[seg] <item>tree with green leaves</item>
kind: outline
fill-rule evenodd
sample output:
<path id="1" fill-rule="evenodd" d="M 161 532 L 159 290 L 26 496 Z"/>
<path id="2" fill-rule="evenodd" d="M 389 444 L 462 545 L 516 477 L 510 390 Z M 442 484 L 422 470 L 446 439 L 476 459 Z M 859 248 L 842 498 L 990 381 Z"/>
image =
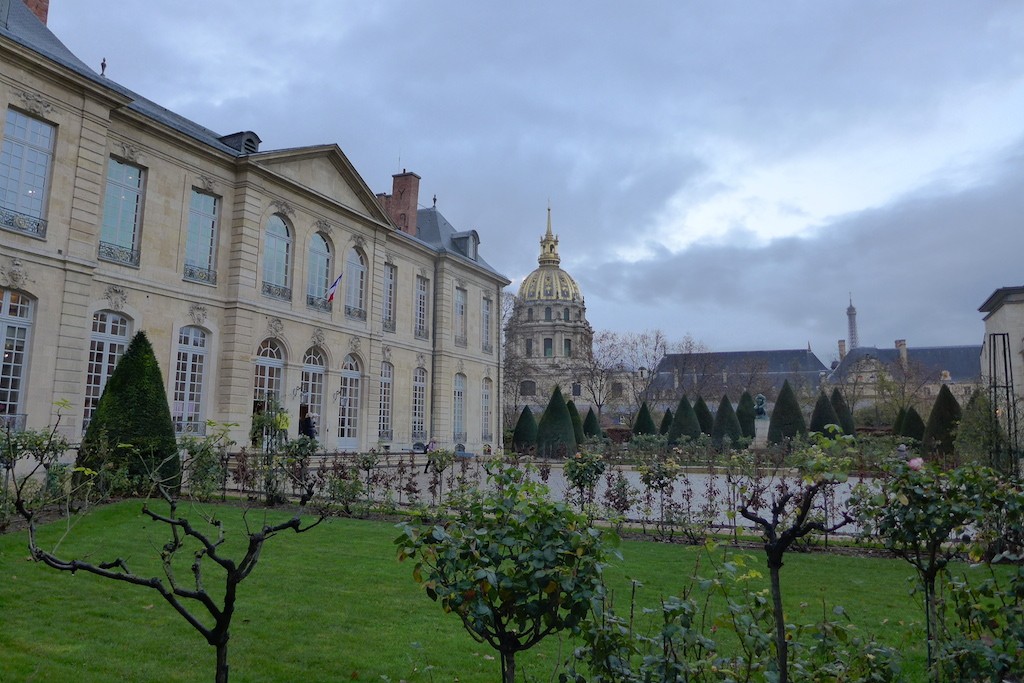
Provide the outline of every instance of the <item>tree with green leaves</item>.
<path id="1" fill-rule="evenodd" d="M 537 432 L 537 454 L 542 457 L 566 457 L 574 454 L 577 446 L 572 421 L 560 388 L 556 385 L 539 424 Z"/>
<path id="2" fill-rule="evenodd" d="M 592 606 L 604 596 L 602 573 L 605 552 L 600 531 L 586 523 L 586 519 L 562 501 L 552 502 L 547 489 L 507 463 L 496 461 L 486 464 L 490 486 L 487 490 L 471 489 L 455 508 L 460 513 L 445 525 L 405 526 L 397 541 L 399 560 L 414 559 L 413 577 L 431 599 L 440 603 L 445 613 L 458 614 L 467 632 L 478 642 L 486 643 L 499 652 L 502 683 L 513 683 L 516 679 L 516 653 L 529 649 L 548 636 L 563 631 L 578 633 Z"/>
<path id="3" fill-rule="evenodd" d="M 172 488 L 180 484 L 181 465 L 176 438 L 161 371 L 149 340 L 143 331 L 139 331 L 133 338 L 108 380 L 83 437 L 77 465 L 110 476 L 105 480 L 118 489 L 112 493 L 132 494 L 148 492 L 154 476 Z"/>
<path id="4" fill-rule="evenodd" d="M 922 439 L 924 451 L 947 458 L 953 456 L 957 429 L 962 416 L 962 411 L 961 407 L 947 385 L 943 383 L 933 405 Z"/>
<path id="5" fill-rule="evenodd" d="M 906 411 L 901 427 L 899 435 L 913 439 L 919 442 L 923 440 L 925 429 L 925 424 L 922 418 L 914 406 L 910 406 Z"/>
<path id="6" fill-rule="evenodd" d="M 583 424 L 583 430 L 586 437 L 601 437 L 601 429 L 599 421 L 593 407 L 590 407 Z"/>
<path id="7" fill-rule="evenodd" d="M 809 428 L 810 432 L 826 433 L 826 425 L 835 425 L 841 428 L 838 417 L 828 396 L 822 391 L 821 391 L 815 405 L 811 418 Z"/>
<path id="8" fill-rule="evenodd" d="M 685 438 L 692 440 L 696 440 L 701 434 L 700 424 L 693 408 L 685 394 L 680 399 L 669 431 L 668 440 L 670 444 L 674 444 L 678 443 Z"/>
<path id="9" fill-rule="evenodd" d="M 736 411 L 736 415 L 739 422 L 742 436 L 753 440 L 756 436 L 756 406 L 753 398 L 748 391 L 744 391 L 739 401 Z"/>
<path id="10" fill-rule="evenodd" d="M 834 410 L 845 435 L 850 436 L 854 436 L 856 432 L 856 428 L 851 409 L 844 398 L 838 387 L 834 388 L 830 397 L 831 404 Z"/>
<path id="11" fill-rule="evenodd" d="M 807 435 L 807 429 L 803 413 L 795 393 L 786 379 L 777 399 L 770 418 L 767 439 L 769 444 L 779 444 L 792 439 L 799 435 Z"/>
<path id="12" fill-rule="evenodd" d="M 715 415 L 711 437 L 714 445 L 718 448 L 725 446 L 728 440 L 728 445 L 735 446 L 743 436 L 738 418 L 730 400 L 727 395 L 723 395 Z"/>
<path id="13" fill-rule="evenodd" d="M 1007 457 L 1004 433 L 987 392 L 977 388 L 973 393 L 964 408 L 955 439 L 955 447 L 960 462 L 966 464 L 985 464 L 1004 474 L 1013 474 L 1013 457 Z"/>
<path id="14" fill-rule="evenodd" d="M 633 434 L 638 436 L 645 435 L 653 435 L 657 434 L 657 430 L 650 412 L 647 402 L 645 400 L 641 405 L 632 429 Z"/>
<path id="15" fill-rule="evenodd" d="M 673 414 L 671 408 L 667 408 L 661 421 L 658 431 L 659 435 L 667 435 L 671 427 L 673 419 Z"/>
<path id="16" fill-rule="evenodd" d="M 529 406 L 524 406 L 513 433 L 512 442 L 513 449 L 518 452 L 526 452 L 531 448 L 536 446 L 537 441 L 538 425 L 536 420 Z"/>
<path id="17" fill-rule="evenodd" d="M 693 406 L 693 409 L 699 423 L 701 433 L 711 435 L 714 424 L 714 418 L 711 412 L 702 396 L 698 396 Z"/>
<path id="18" fill-rule="evenodd" d="M 574 402 L 570 399 L 566 403 L 567 408 L 572 422 L 574 432 L 575 440 L 578 445 L 583 443 L 585 439 L 585 434 L 583 428 L 583 424 L 582 419 Z"/>

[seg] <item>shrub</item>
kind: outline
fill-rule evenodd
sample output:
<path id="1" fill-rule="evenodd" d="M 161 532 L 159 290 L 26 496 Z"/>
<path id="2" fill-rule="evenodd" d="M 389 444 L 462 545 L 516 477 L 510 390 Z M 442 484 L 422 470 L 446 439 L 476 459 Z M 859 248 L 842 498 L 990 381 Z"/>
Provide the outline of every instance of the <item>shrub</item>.
<path id="1" fill-rule="evenodd" d="M 754 439 L 756 436 L 756 406 L 754 400 L 748 391 L 744 391 L 737 406 L 736 415 L 739 422 L 742 436 L 749 439 Z"/>
<path id="2" fill-rule="evenodd" d="M 585 436 L 589 438 L 600 437 L 601 435 L 601 430 L 598 418 L 592 407 L 587 410 L 588 412 L 583 424 L 583 429 Z"/>
<path id="3" fill-rule="evenodd" d="M 673 444 L 678 443 L 685 438 L 687 439 L 696 440 L 701 434 L 700 424 L 695 413 L 693 408 L 685 395 L 683 395 L 678 404 L 668 436 L 669 443 Z"/>
<path id="4" fill-rule="evenodd" d="M 659 433 L 653 421 L 648 405 L 645 400 L 642 404 L 633 425 L 633 435 L 654 435 Z"/>
<path id="5" fill-rule="evenodd" d="M 801 407 L 793 390 L 787 380 L 780 391 L 770 418 L 767 440 L 771 444 L 777 444 L 807 433 L 806 425 Z"/>
<path id="6" fill-rule="evenodd" d="M 907 411 L 906 407 L 901 406 L 898 411 L 892 426 L 892 431 L 894 435 L 899 436 L 903 434 L 903 427 L 906 417 Z"/>
<path id="7" fill-rule="evenodd" d="M 919 442 L 923 440 L 925 429 L 925 425 L 923 420 L 917 410 L 912 406 L 907 409 L 903 422 L 901 425 L 900 435 L 913 439 Z"/>
<path id="8" fill-rule="evenodd" d="M 738 418 L 727 395 L 723 395 L 715 417 L 711 436 L 714 444 L 718 449 L 730 445 L 734 446 L 739 443 L 743 436 Z M 727 438 L 730 444 L 725 444 Z"/>
<path id="9" fill-rule="evenodd" d="M 829 398 L 823 392 L 820 392 L 812 414 L 809 429 L 812 432 L 825 433 L 827 425 L 835 425 L 841 427 L 838 417 Z"/>
<path id="10" fill-rule="evenodd" d="M 515 428 L 513 432 L 512 443 L 513 449 L 519 452 L 524 452 L 535 446 L 537 442 L 538 425 L 529 406 L 525 406 L 518 420 Z"/>
<path id="11" fill-rule="evenodd" d="M 658 432 L 661 435 L 667 435 L 671 426 L 673 418 L 672 410 L 669 407 L 665 412 L 662 420 L 659 427 Z"/>
<path id="12" fill-rule="evenodd" d="M 852 436 L 856 434 L 856 428 L 852 412 L 838 388 L 834 388 L 830 397 L 830 401 L 845 435 Z"/>
<path id="13" fill-rule="evenodd" d="M 564 457 L 574 454 L 576 449 L 576 440 L 571 418 L 560 388 L 556 386 L 553 391 L 550 399 L 537 430 L 537 453 L 542 457 Z"/>
<path id="14" fill-rule="evenodd" d="M 714 423 L 714 418 L 702 396 L 698 396 L 694 404 L 693 409 L 700 427 L 700 432 L 711 436 Z"/>
<path id="15" fill-rule="evenodd" d="M 583 429 L 582 419 L 575 404 L 571 399 L 566 404 L 572 423 L 576 444 L 582 444 L 585 440 L 586 436 Z"/>
<path id="16" fill-rule="evenodd" d="M 940 455 L 946 457 L 952 456 L 954 452 L 954 445 L 958 424 L 962 416 L 962 409 L 947 385 L 943 384 L 933 405 L 922 439 L 925 452 Z"/>
<path id="17" fill-rule="evenodd" d="M 1001 425 L 986 393 L 978 388 L 972 395 L 964 409 L 955 440 L 955 448 L 961 463 L 986 464 L 1001 472 L 1008 474 L 1013 472 L 1013 459 L 1005 453 L 1006 445 Z"/>

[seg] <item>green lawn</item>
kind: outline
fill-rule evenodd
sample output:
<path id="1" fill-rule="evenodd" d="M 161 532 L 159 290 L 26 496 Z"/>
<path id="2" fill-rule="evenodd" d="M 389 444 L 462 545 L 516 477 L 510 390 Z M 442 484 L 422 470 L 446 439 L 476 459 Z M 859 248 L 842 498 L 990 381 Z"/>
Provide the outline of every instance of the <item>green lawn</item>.
<path id="1" fill-rule="evenodd" d="M 391 523 L 334 519 L 304 535 L 285 534 L 267 542 L 256 571 L 241 585 L 229 656 L 233 681 L 433 681 L 490 682 L 498 679 L 498 664 L 491 650 L 470 640 L 457 617 L 444 614 L 410 578 L 411 566 L 397 564 L 392 542 L 398 533 Z M 155 592 L 85 574 L 62 573 L 29 561 L 24 532 L 0 536 L 0 681 L 201 682 L 212 680 L 214 652 Z M 918 635 L 908 649 L 908 622 L 920 622 L 922 611 L 908 594 L 910 567 L 900 561 L 792 553 L 782 571 L 788 611 L 799 621 L 811 621 L 821 614 L 823 598 L 830 607 L 841 603 L 859 627 L 902 649 L 910 660 L 906 680 L 917 680 L 923 649 Z M 156 559 L 167 531 L 140 515 L 140 502 L 126 502 L 100 509 L 76 527 L 62 543 L 63 554 L 86 553 L 95 561 L 124 556 L 138 573 L 160 574 Z M 660 596 L 678 592 L 690 576 L 698 551 L 691 547 L 627 541 L 620 547 L 624 558 L 606 573 L 620 609 L 627 605 L 631 578 L 643 583 L 638 601 L 652 606 Z M 516 659 L 529 680 L 549 681 L 555 664 L 572 652 L 572 641 L 552 639 Z M 232 546 L 240 556 L 240 516 L 234 508 L 221 508 Z M 753 566 L 765 572 L 763 555 L 753 552 Z M 263 514 L 252 512 L 249 520 L 259 524 Z M 60 528 L 46 529 L 56 540 Z M 91 539 L 107 549 L 89 547 Z"/>

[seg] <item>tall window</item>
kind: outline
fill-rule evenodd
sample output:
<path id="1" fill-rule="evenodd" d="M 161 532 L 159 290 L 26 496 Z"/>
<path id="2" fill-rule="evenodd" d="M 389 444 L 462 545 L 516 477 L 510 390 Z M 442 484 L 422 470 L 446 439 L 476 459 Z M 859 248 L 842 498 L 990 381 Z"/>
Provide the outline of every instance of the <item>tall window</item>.
<path id="1" fill-rule="evenodd" d="M 129 339 L 129 322 L 126 317 L 111 311 L 98 311 L 93 316 L 85 392 L 83 422 L 83 430 L 87 425 L 94 412 L 104 388 L 117 363 L 127 346 Z"/>
<path id="2" fill-rule="evenodd" d="M 489 378 L 484 378 L 481 385 L 481 438 L 484 442 L 492 440 L 493 436 L 491 424 L 492 420 L 492 380 Z"/>
<path id="3" fill-rule="evenodd" d="M 396 306 L 397 266 L 389 263 L 384 265 L 384 283 L 382 303 L 382 322 L 384 331 L 393 332 L 396 330 L 395 318 Z"/>
<path id="4" fill-rule="evenodd" d="M 482 350 L 486 353 L 491 353 L 493 350 L 492 333 L 492 299 L 485 297 L 482 302 L 481 317 L 481 334 Z"/>
<path id="5" fill-rule="evenodd" d="M 563 320 L 565 321 L 569 321 L 570 319 L 570 311 L 568 307 L 567 306 L 564 310 L 563 315 Z"/>
<path id="6" fill-rule="evenodd" d="M 544 357 L 553 357 L 553 338 L 543 338 L 543 353 Z"/>
<path id="7" fill-rule="evenodd" d="M 0 226 L 44 238 L 47 230 L 44 217 L 56 129 L 53 125 L 30 117 L 12 109 L 7 109 L 2 145 L 0 149 Z"/>
<path id="8" fill-rule="evenodd" d="M 172 401 L 172 417 L 176 433 L 205 434 L 204 395 L 204 378 L 206 369 L 207 347 L 207 336 L 204 330 L 195 326 L 184 326 L 179 331 Z"/>
<path id="9" fill-rule="evenodd" d="M 465 400 L 466 378 L 464 374 L 460 373 L 455 375 L 453 389 L 453 438 L 456 443 L 464 443 L 467 438 L 465 427 Z"/>
<path id="10" fill-rule="evenodd" d="M 378 429 L 378 438 L 385 441 L 391 441 L 393 437 L 392 427 L 393 405 L 393 388 L 394 368 L 392 364 L 387 362 L 382 362 L 380 377 L 380 395 Z"/>
<path id="11" fill-rule="evenodd" d="M 524 345 L 524 352 L 526 357 L 533 357 L 533 339 L 526 339 Z"/>
<path id="12" fill-rule="evenodd" d="M 545 315 L 544 317 L 545 321 L 552 321 L 552 311 L 551 307 L 546 307 L 545 310 Z"/>
<path id="13" fill-rule="evenodd" d="M 570 338 L 564 338 L 563 341 L 563 355 L 566 357 L 572 357 L 572 343 Z"/>
<path id="14" fill-rule="evenodd" d="M 107 182 L 99 247 L 99 258 L 137 266 L 139 262 L 139 231 L 141 226 L 144 171 L 139 167 L 110 157 L 108 164 Z"/>
<path id="15" fill-rule="evenodd" d="M 426 412 L 426 401 L 427 373 L 424 368 L 418 367 L 413 372 L 412 417 L 412 439 L 415 441 L 423 441 L 427 438 L 425 418 Z"/>
<path id="16" fill-rule="evenodd" d="M 270 297 L 285 300 L 290 300 L 292 295 L 290 282 L 291 276 L 290 266 L 292 238 L 288 227 L 282 218 L 275 214 L 269 219 L 265 233 L 263 279 L 262 293 Z"/>
<path id="17" fill-rule="evenodd" d="M 347 279 L 345 313 L 349 317 L 361 320 L 366 320 L 366 281 L 367 273 L 366 262 L 362 254 L 354 248 L 349 250 L 346 261 L 345 279 Z"/>
<path id="18" fill-rule="evenodd" d="M 275 340 L 267 339 L 262 342 L 257 352 L 254 371 L 254 409 L 261 411 L 281 402 L 283 389 L 283 372 L 285 361 L 283 349 Z"/>
<path id="19" fill-rule="evenodd" d="M 0 363 L 0 429 L 24 430 L 25 417 L 23 404 L 24 396 L 22 388 L 27 366 L 28 338 L 32 320 L 32 307 L 30 299 L 24 295 L 11 290 L 0 288 L 0 328 L 3 344 L 3 357 Z"/>
<path id="20" fill-rule="evenodd" d="M 429 310 L 429 280 L 425 277 L 417 275 L 416 279 L 414 303 L 414 333 L 417 339 L 429 339 L 429 330 L 428 326 L 429 320 L 428 314 Z"/>
<path id="21" fill-rule="evenodd" d="M 463 346 L 467 346 L 467 291 L 463 288 L 455 288 L 454 315 L 454 340 L 456 345 Z"/>
<path id="22" fill-rule="evenodd" d="M 341 385 L 338 396 L 339 402 L 338 441 L 339 448 L 353 449 L 358 447 L 358 427 L 360 396 L 361 366 L 358 359 L 350 354 L 345 357 L 342 367 L 341 376 Z"/>
<path id="23" fill-rule="evenodd" d="M 310 347 L 305 352 L 301 377 L 301 402 L 307 405 L 309 414 L 318 422 L 322 413 L 324 399 L 325 377 L 325 369 L 326 365 L 322 351 L 317 347 Z"/>
<path id="24" fill-rule="evenodd" d="M 185 279 L 215 285 L 218 280 L 215 267 L 219 201 L 217 197 L 193 189 L 190 201 L 188 234 L 187 235 L 184 274 Z"/>
<path id="25" fill-rule="evenodd" d="M 316 232 L 311 239 L 308 252 L 307 293 L 307 306 L 322 310 L 329 311 L 331 306 L 327 299 L 327 293 L 332 281 L 332 261 L 329 243 L 322 234 Z"/>

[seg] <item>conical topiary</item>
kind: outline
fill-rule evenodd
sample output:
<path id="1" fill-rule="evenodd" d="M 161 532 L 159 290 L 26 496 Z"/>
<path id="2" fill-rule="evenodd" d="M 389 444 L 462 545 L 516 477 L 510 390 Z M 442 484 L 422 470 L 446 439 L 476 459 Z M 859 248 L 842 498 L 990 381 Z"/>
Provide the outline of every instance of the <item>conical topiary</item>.
<path id="1" fill-rule="evenodd" d="M 923 440 L 925 428 L 925 424 L 915 407 L 911 406 L 906 410 L 905 416 L 901 425 L 900 435 L 913 439 L 919 442 Z"/>
<path id="2" fill-rule="evenodd" d="M 574 402 L 570 399 L 566 404 L 568 410 L 571 418 L 574 431 L 575 440 L 577 445 L 582 444 L 585 438 L 582 421 Z"/>
<path id="3" fill-rule="evenodd" d="M 698 396 L 693 406 L 693 409 L 699 423 L 701 432 L 704 434 L 710 435 L 713 429 L 714 418 L 702 396 Z"/>
<path id="4" fill-rule="evenodd" d="M 601 434 L 600 424 L 596 414 L 591 406 L 583 423 L 583 429 L 585 437 L 599 437 Z"/>
<path id="5" fill-rule="evenodd" d="M 923 436 L 923 447 L 926 453 L 933 453 L 951 457 L 954 451 L 954 444 L 958 425 L 962 417 L 962 409 L 947 385 L 943 384 L 933 405 Z"/>
<path id="6" fill-rule="evenodd" d="M 669 408 L 666 410 L 658 430 L 659 435 L 667 435 L 671 426 L 673 418 L 672 410 Z"/>
<path id="7" fill-rule="evenodd" d="M 537 454 L 542 457 L 565 457 L 573 455 L 576 450 L 576 440 L 571 418 L 560 388 L 556 385 L 538 427 L 537 438 Z"/>
<path id="8" fill-rule="evenodd" d="M 701 431 L 699 422 L 692 406 L 687 398 L 684 394 L 680 399 L 673 417 L 673 421 L 669 431 L 668 440 L 670 444 L 676 444 L 680 442 L 684 439 L 696 440 L 700 435 Z"/>
<path id="9" fill-rule="evenodd" d="M 516 425 L 513 433 L 512 442 L 513 449 L 518 452 L 524 452 L 537 445 L 537 440 L 538 424 L 529 406 L 525 406 L 522 411 Z"/>
<path id="10" fill-rule="evenodd" d="M 845 435 L 854 436 L 856 432 L 856 428 L 852 412 L 838 388 L 834 388 L 830 397 L 830 401 Z"/>
<path id="11" fill-rule="evenodd" d="M 902 406 L 901 406 L 898 411 L 892 427 L 892 433 L 897 436 L 903 436 L 903 428 L 907 413 L 907 408 Z"/>
<path id="12" fill-rule="evenodd" d="M 642 404 L 633 425 L 633 434 L 638 436 L 643 435 L 653 435 L 657 433 L 657 429 L 655 425 L 646 401 Z"/>
<path id="13" fill-rule="evenodd" d="M 133 338 L 108 380 L 83 438 L 77 465 L 99 471 L 106 465 L 114 470 L 123 468 L 132 479 L 127 489 L 112 493 L 142 493 L 148 491 L 152 474 L 174 488 L 180 483 L 181 466 L 174 428 L 161 372 L 151 345 L 145 333 L 140 331 Z"/>
<path id="14" fill-rule="evenodd" d="M 754 400 L 747 390 L 741 396 L 736 411 L 736 415 L 739 422 L 742 436 L 750 439 L 754 439 L 756 435 L 756 406 Z"/>
<path id="15" fill-rule="evenodd" d="M 770 444 L 779 444 L 798 435 L 807 433 L 806 423 L 798 400 L 787 379 L 780 391 L 770 418 L 767 439 Z"/>
<path id="16" fill-rule="evenodd" d="M 827 395 L 821 390 L 812 414 L 809 429 L 810 431 L 825 434 L 828 425 L 835 425 L 841 429 L 838 417 Z"/>
<path id="17" fill-rule="evenodd" d="M 728 445 L 736 445 L 743 436 L 738 418 L 727 395 L 723 395 L 714 419 L 713 429 L 711 435 L 713 444 L 718 448 Z"/>

